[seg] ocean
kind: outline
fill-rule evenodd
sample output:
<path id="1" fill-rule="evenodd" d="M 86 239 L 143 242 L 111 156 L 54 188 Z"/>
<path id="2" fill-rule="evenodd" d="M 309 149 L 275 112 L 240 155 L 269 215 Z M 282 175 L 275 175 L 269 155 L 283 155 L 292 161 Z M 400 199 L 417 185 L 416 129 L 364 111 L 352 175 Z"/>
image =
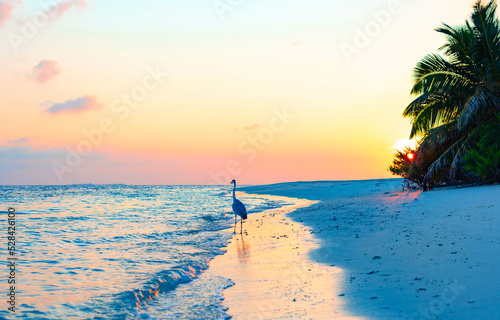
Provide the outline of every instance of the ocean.
<path id="1" fill-rule="evenodd" d="M 15 315 L 8 310 L 9 272 L 6 266 L 0 273 L 3 298 L 0 302 L 0 318 L 35 319 L 230 319 L 223 304 L 222 290 L 234 284 L 231 279 L 222 277 L 207 278 L 198 276 L 209 267 L 210 260 L 224 252 L 228 241 L 233 235 L 234 215 L 232 211 L 232 186 L 143 186 L 121 185 L 71 185 L 67 186 L 0 186 L 0 200 L 3 219 L 0 231 L 6 235 L 3 239 L 5 248 L 3 260 L 7 266 L 7 234 L 8 230 L 7 209 L 12 206 L 15 210 L 16 304 Z M 279 207 L 286 203 L 257 197 L 237 197 L 246 205 L 250 220 L 252 213 Z"/>

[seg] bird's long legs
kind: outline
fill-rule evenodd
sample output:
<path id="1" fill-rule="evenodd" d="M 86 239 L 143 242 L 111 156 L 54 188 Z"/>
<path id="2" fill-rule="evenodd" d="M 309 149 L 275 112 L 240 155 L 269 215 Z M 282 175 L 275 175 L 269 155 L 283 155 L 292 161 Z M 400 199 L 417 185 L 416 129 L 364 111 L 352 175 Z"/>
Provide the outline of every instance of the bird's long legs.
<path id="1" fill-rule="evenodd" d="M 237 219 L 237 215 L 235 213 L 235 224 L 233 233 L 236 234 Z M 243 219 L 240 219 L 241 226 L 240 229 L 240 234 L 242 234 L 242 227 Z"/>
<path id="2" fill-rule="evenodd" d="M 236 234 L 236 229 L 237 221 L 237 217 L 235 213 L 235 221 L 234 232 L 232 233 Z"/>

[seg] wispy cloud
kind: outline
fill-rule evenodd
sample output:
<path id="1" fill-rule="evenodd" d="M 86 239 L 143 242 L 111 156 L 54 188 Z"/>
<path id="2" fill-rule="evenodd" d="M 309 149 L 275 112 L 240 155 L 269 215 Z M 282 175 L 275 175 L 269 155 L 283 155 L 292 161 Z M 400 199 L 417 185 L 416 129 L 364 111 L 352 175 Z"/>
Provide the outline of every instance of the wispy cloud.
<path id="1" fill-rule="evenodd" d="M 255 125 L 248 126 L 243 128 L 243 130 L 252 130 L 257 128 L 260 126 L 257 124 L 253 124 Z"/>
<path id="2" fill-rule="evenodd" d="M 59 69 L 57 61 L 49 60 L 42 60 L 35 66 L 34 66 L 31 72 L 32 73 L 27 76 L 31 79 L 40 83 L 44 83 L 55 77 L 56 75 L 60 73 L 60 69 Z"/>
<path id="3" fill-rule="evenodd" d="M 304 43 L 300 41 L 296 41 L 294 42 L 290 44 L 289 43 L 289 47 L 293 47 L 302 45 Z"/>
<path id="4" fill-rule="evenodd" d="M 54 103 L 55 105 L 55 102 L 50 100 L 47 100 L 41 103 L 40 104 L 41 107 L 49 107 L 53 105 Z"/>
<path id="5" fill-rule="evenodd" d="M 257 124 L 252 124 L 254 125 L 244 127 L 240 129 L 239 127 L 235 127 L 234 130 L 234 131 L 243 130 L 253 130 L 259 127 L 259 125 Z"/>
<path id="6" fill-rule="evenodd" d="M 14 10 L 16 6 L 21 5 L 22 5 L 22 2 L 18 0 L 4 0 L 0 1 L 0 27 L 4 27 L 3 26 L 11 17 Z"/>
<path id="7" fill-rule="evenodd" d="M 60 18 L 68 11 L 73 8 L 76 8 L 79 12 L 89 7 L 94 7 L 94 1 L 90 0 L 50 0 L 45 2 L 45 6 L 44 10 L 47 15 L 53 20 Z M 0 0 L 0 28 L 4 26 L 5 23 L 13 17 L 13 13 L 16 8 L 24 6 L 22 0 Z M 28 20 L 32 20 L 35 18 L 33 17 L 26 19 Z"/>
<path id="8" fill-rule="evenodd" d="M 61 17 L 64 13 L 72 8 L 76 8 L 80 11 L 90 6 L 94 5 L 93 1 L 87 0 L 69 0 L 67 1 L 63 1 L 51 7 L 50 7 L 49 11 L 51 15 L 55 18 L 57 18 Z"/>
<path id="9" fill-rule="evenodd" d="M 71 99 L 66 101 L 62 103 L 56 103 L 50 106 L 45 112 L 52 114 L 71 113 L 78 113 L 91 110 L 99 109 L 104 106 L 98 102 L 96 96 L 83 96 L 76 99 Z"/>
<path id="10" fill-rule="evenodd" d="M 11 139 L 7 140 L 7 144 L 28 144 L 30 142 L 30 138 L 24 137 L 14 140 Z"/>

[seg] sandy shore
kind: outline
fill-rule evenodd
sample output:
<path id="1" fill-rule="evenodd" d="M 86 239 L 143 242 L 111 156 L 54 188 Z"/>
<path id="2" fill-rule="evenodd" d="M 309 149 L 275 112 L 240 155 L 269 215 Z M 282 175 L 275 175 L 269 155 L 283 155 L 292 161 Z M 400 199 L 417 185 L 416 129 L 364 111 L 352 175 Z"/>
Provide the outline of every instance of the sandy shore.
<path id="1" fill-rule="evenodd" d="M 231 278 L 236 284 L 224 291 L 224 304 L 235 319 L 275 319 L 279 318 L 328 319 L 500 319 L 500 219 L 500 186 L 490 186 L 447 190 L 402 192 L 399 180 L 373 180 L 353 182 L 324 182 L 292 183 L 244 188 L 245 193 L 292 197 L 310 201 L 296 201 L 296 205 L 252 215 L 244 225 L 245 235 L 233 237 L 226 254 L 213 260 L 208 273 Z"/>

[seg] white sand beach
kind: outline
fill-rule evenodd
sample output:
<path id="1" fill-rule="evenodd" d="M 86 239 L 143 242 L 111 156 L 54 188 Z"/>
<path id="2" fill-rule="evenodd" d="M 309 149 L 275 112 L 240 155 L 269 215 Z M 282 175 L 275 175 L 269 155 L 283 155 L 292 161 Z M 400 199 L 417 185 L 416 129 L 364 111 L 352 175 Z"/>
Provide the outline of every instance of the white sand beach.
<path id="1" fill-rule="evenodd" d="M 287 183 L 241 189 L 248 194 L 262 194 L 308 200 L 297 200 L 296 205 L 251 215 L 244 225 L 245 235 L 234 235 L 225 255 L 215 257 L 207 273 L 232 278 L 236 285 L 225 290 L 223 303 L 235 319 L 277 319 L 281 318 L 322 319 L 500 319 L 500 219 L 500 185 L 453 189 L 440 189 L 430 192 L 402 191 L 400 179 L 385 180 Z"/>

